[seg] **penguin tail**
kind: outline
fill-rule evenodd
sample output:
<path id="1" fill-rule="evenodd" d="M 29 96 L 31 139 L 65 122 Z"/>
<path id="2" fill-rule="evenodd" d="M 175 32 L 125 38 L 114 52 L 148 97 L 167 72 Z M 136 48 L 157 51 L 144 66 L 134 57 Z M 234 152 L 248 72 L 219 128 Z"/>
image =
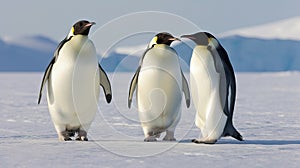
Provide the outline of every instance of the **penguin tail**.
<path id="1" fill-rule="evenodd" d="M 243 141 L 243 139 L 242 135 L 238 132 L 234 126 L 233 127 L 232 121 L 230 121 L 228 120 L 225 127 L 223 132 L 223 136 L 230 136 L 240 141 Z"/>
<path id="2" fill-rule="evenodd" d="M 232 136 L 231 134 L 232 137 L 240 141 L 243 141 L 243 137 L 242 136 L 236 129 L 233 134 Z"/>

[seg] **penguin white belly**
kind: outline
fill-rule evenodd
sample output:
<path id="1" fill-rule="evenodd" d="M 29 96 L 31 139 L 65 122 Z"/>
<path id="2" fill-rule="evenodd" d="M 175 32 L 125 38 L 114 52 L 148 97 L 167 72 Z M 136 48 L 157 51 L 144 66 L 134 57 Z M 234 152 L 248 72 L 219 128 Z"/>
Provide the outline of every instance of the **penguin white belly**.
<path id="1" fill-rule="evenodd" d="M 65 45 L 60 51 L 59 56 L 56 62 L 53 66 L 52 72 L 48 82 L 47 97 L 49 110 L 54 124 L 57 131 L 62 131 L 76 129 L 80 128 L 87 131 L 97 112 L 97 104 L 99 96 L 99 75 L 98 64 L 95 47 L 91 41 L 87 39 L 87 37 L 79 36 L 75 36 L 68 42 Z"/>
<path id="2" fill-rule="evenodd" d="M 227 117 L 224 113 L 221 105 L 219 92 L 220 76 L 216 70 L 214 62 L 213 57 L 209 51 L 207 50 L 207 46 L 196 46 L 192 55 L 190 69 L 191 89 L 193 101 L 196 109 L 197 110 L 195 123 L 197 127 L 201 129 L 203 140 L 216 140 L 220 138 L 223 132 L 226 123 Z"/>
<path id="3" fill-rule="evenodd" d="M 157 46 L 148 51 L 145 56 L 143 60 L 142 67 L 138 78 L 137 93 L 137 100 L 139 115 L 142 126 L 144 130 L 145 135 L 156 135 L 167 130 L 170 126 L 175 128 L 180 119 L 182 92 L 181 94 L 182 82 L 182 78 L 178 58 L 176 53 L 172 50 L 168 48 Z"/>

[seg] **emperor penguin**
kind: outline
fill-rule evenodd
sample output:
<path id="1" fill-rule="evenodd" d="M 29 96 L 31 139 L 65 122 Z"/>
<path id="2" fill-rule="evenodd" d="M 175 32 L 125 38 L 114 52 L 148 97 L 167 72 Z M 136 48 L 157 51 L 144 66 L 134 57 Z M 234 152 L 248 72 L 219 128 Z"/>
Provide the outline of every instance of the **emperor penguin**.
<path id="1" fill-rule="evenodd" d="M 170 33 L 163 32 L 156 35 L 149 44 L 147 49 L 141 58 L 139 66 L 132 79 L 130 85 L 128 100 L 128 105 L 129 109 L 131 106 L 133 94 L 136 88 L 136 94 L 139 116 L 145 137 L 144 142 L 156 141 L 160 136 L 160 134 L 166 131 L 166 134 L 163 140 L 168 141 L 176 141 L 174 135 L 175 129 L 181 117 L 181 110 L 182 92 L 184 92 L 187 107 L 190 107 L 190 95 L 187 81 L 184 76 L 181 69 L 178 56 L 175 50 L 170 46 L 172 42 L 180 39 L 173 37 Z"/>
<path id="2" fill-rule="evenodd" d="M 215 37 L 211 34 L 207 32 L 201 32 L 190 35 L 184 35 L 180 38 L 188 38 L 196 43 L 191 59 L 190 66 L 190 83 L 192 95 L 192 99 L 196 109 L 195 125 L 201 129 L 202 138 L 194 139 L 193 142 L 198 143 L 214 144 L 223 136 L 231 136 L 236 139 L 241 141 L 244 139 L 241 135 L 235 128 L 232 121 L 234 108 L 236 97 L 236 83 L 235 74 L 226 51 Z"/>
<path id="3" fill-rule="evenodd" d="M 98 109 L 97 103 L 99 99 L 100 84 L 105 92 L 106 100 L 109 104 L 112 98 L 112 94 L 110 82 L 106 74 L 98 62 L 95 46 L 88 36 L 91 26 L 96 23 L 82 20 L 74 24 L 65 39 L 60 42 L 55 52 L 53 58 L 46 69 L 43 77 L 39 93 L 38 104 L 40 104 L 43 88 L 47 81 L 47 96 L 48 106 L 53 123 L 58 135 L 59 140 L 64 141 L 72 140 L 71 137 L 77 133 L 76 140 L 83 141 L 88 141 L 87 133 Z"/>

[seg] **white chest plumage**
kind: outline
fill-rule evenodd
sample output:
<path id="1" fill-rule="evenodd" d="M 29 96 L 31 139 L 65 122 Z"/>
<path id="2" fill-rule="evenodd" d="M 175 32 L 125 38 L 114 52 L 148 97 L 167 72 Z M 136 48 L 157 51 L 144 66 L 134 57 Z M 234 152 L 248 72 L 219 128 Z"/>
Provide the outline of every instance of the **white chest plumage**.
<path id="1" fill-rule="evenodd" d="M 178 57 L 175 51 L 166 45 L 157 45 L 147 52 L 142 62 L 141 69 L 138 79 L 137 90 L 137 100 L 140 119 L 144 130 L 145 135 L 158 134 L 166 130 L 172 125 L 176 126 L 179 120 L 181 111 L 180 111 L 182 95 L 182 80 L 181 71 L 179 63 Z"/>
<path id="2" fill-rule="evenodd" d="M 94 45 L 86 36 L 78 35 L 73 37 L 70 41 L 66 42 L 59 52 L 58 58 L 53 66 L 51 75 L 48 82 L 48 90 L 47 94 L 49 110 L 56 129 L 64 129 L 65 126 L 59 126 L 67 124 L 67 129 L 76 129 L 80 126 L 83 127 L 83 130 L 87 130 L 94 118 L 97 109 L 97 105 L 99 94 L 99 77 L 98 62 Z"/>
<path id="3" fill-rule="evenodd" d="M 220 78 L 220 74 L 216 70 L 214 60 L 209 50 L 207 50 L 207 46 L 195 46 L 191 60 L 190 69 L 190 81 L 192 96 L 195 107 L 197 111 L 195 123 L 196 123 L 196 126 L 200 128 L 202 132 L 202 137 L 206 140 L 214 139 L 218 139 L 222 135 L 226 122 L 227 118 L 222 109 L 220 97 L 219 92 Z"/>

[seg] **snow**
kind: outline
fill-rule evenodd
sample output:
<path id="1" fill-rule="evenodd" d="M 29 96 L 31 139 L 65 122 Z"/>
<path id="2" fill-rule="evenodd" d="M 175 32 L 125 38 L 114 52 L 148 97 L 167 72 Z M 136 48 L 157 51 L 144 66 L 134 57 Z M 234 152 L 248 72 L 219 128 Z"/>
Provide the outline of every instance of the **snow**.
<path id="1" fill-rule="evenodd" d="M 292 17 L 294 18 L 290 18 L 265 24 L 260 25 L 256 26 L 243 28 L 229 31 L 227 32 L 221 33 L 219 37 L 225 37 L 237 35 L 247 37 L 257 38 L 266 39 L 273 39 L 294 40 L 300 40 L 300 17 Z"/>
<path id="2" fill-rule="evenodd" d="M 37 105 L 38 92 L 43 73 L 0 73 L 0 115 L 0 167 L 126 167 L 297 167 L 300 163 L 300 118 L 299 111 L 300 89 L 300 72 L 262 73 L 237 73 L 238 93 L 234 121 L 236 127 L 244 137 L 245 141 L 240 142 L 230 138 L 223 138 L 214 145 L 194 144 L 189 141 L 199 136 L 199 129 L 195 127 L 194 122 L 195 110 L 193 106 L 188 110 L 182 101 L 182 117 L 175 134 L 178 142 L 167 142 L 161 141 L 162 136 L 158 142 L 149 143 L 143 142 L 143 133 L 138 121 L 138 115 L 134 105 L 131 110 L 127 108 L 127 101 L 128 87 L 133 73 L 109 73 L 113 89 L 113 100 L 111 104 L 105 104 L 103 92 L 101 91 L 99 106 L 99 112 L 89 131 L 89 142 L 59 142 L 48 111 L 45 96 L 43 97 L 41 105 Z M 190 74 L 186 74 L 187 79 Z"/>

